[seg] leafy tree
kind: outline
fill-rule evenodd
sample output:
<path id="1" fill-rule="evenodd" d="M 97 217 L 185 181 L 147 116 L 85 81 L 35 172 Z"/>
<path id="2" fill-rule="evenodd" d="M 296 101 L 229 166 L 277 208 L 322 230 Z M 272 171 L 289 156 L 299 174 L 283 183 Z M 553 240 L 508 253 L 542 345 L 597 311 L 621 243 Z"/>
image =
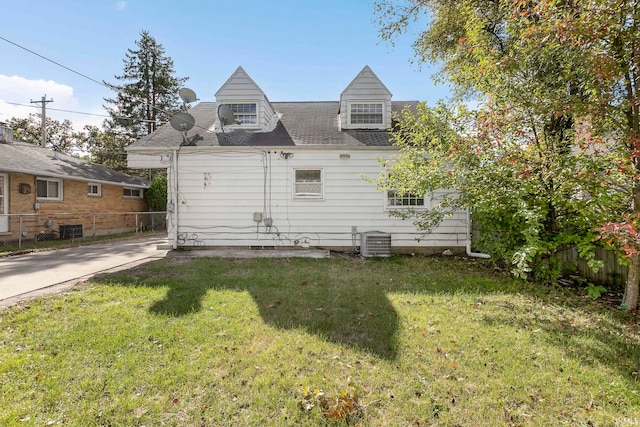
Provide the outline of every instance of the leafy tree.
<path id="1" fill-rule="evenodd" d="M 84 150 L 90 154 L 91 161 L 122 172 L 128 172 L 127 167 L 125 147 L 125 139 L 121 138 L 109 128 L 105 126 L 101 129 L 95 126 L 85 126 L 83 136 L 83 144 Z"/>
<path id="2" fill-rule="evenodd" d="M 115 136 L 123 141 L 115 144 L 126 146 L 143 136 L 151 133 L 160 125 L 168 121 L 173 113 L 179 109 L 178 90 L 187 79 L 174 77 L 174 68 L 172 59 L 165 55 L 165 49 L 146 31 L 141 31 L 140 39 L 135 42 L 137 49 L 128 49 L 125 57 L 123 74 L 115 77 L 120 83 L 116 84 L 104 83 L 117 92 L 116 98 L 104 98 L 107 104 L 106 108 L 111 117 L 107 120 L 106 127 L 109 134 Z"/>
<path id="3" fill-rule="evenodd" d="M 45 121 L 46 137 L 45 147 L 62 153 L 71 154 L 81 145 L 82 136 L 80 132 L 74 132 L 71 121 L 65 120 L 61 122 L 47 117 Z M 31 143 L 37 145 L 41 145 L 42 141 L 42 135 L 41 126 L 42 122 L 40 114 L 31 114 L 26 118 L 11 118 L 8 123 L 12 128 L 16 139 L 25 142 Z"/>
<path id="4" fill-rule="evenodd" d="M 157 177 L 152 180 L 149 190 L 148 188 L 145 192 L 145 197 L 148 202 L 150 211 L 166 211 L 167 205 L 167 177 Z"/>
<path id="5" fill-rule="evenodd" d="M 577 244 L 587 255 L 596 224 L 612 224 L 627 209 L 640 208 L 640 194 L 634 181 L 638 171 L 634 136 L 637 132 L 638 34 L 636 23 L 638 6 L 628 1 L 583 0 L 538 2 L 502 0 L 413 0 L 399 5 L 387 0 L 377 3 L 382 39 L 391 40 L 424 14 L 429 14 L 429 23 L 414 44 L 417 60 L 442 63 L 437 79 L 452 81 L 458 101 L 474 97 L 485 105 L 479 112 L 461 114 L 465 109 L 421 108 L 414 115 L 407 111 L 399 126 L 398 141 L 403 150 L 388 180 L 382 177 L 380 186 L 399 188 L 403 191 L 434 190 L 437 185 L 458 190 L 459 196 L 442 198 L 444 206 L 472 208 L 476 217 L 488 224 L 493 240 L 498 242 L 517 274 L 525 274 L 542 266 L 553 276 L 556 269 L 551 263 L 553 253 L 565 244 Z M 637 306 L 637 281 L 640 271 L 636 252 L 632 257 L 630 280 L 623 304 L 630 308 Z M 434 213 L 418 216 L 418 223 L 427 226 L 434 222 Z M 627 301 L 627 294 L 636 296 Z"/>

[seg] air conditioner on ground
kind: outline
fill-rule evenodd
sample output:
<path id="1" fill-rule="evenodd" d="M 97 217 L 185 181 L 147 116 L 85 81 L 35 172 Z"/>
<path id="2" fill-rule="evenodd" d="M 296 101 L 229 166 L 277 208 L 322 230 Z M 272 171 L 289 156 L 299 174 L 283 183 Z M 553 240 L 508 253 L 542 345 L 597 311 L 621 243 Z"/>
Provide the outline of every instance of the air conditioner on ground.
<path id="1" fill-rule="evenodd" d="M 391 235 L 377 231 L 370 231 L 361 233 L 360 238 L 360 254 L 364 257 L 387 257 L 391 256 Z"/>

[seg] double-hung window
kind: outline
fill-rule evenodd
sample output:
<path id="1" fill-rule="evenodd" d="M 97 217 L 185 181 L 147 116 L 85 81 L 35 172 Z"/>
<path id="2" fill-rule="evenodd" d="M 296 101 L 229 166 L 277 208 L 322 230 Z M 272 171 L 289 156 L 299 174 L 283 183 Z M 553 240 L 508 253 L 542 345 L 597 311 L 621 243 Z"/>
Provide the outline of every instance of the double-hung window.
<path id="1" fill-rule="evenodd" d="M 97 183 L 88 183 L 88 195 L 97 197 L 101 196 L 101 184 Z"/>
<path id="2" fill-rule="evenodd" d="M 308 198 L 321 199 L 323 196 L 323 173 L 322 169 L 295 169 L 294 192 L 294 198 Z"/>
<path id="3" fill-rule="evenodd" d="M 63 200 L 63 194 L 62 192 L 63 188 L 62 179 L 44 178 L 36 178 L 36 194 L 38 200 L 44 200 L 59 201 Z"/>
<path id="4" fill-rule="evenodd" d="M 257 103 L 235 103 L 233 104 L 228 104 L 234 113 L 235 119 L 242 125 L 257 125 L 258 122 L 257 117 Z"/>
<path id="5" fill-rule="evenodd" d="M 375 124 L 379 125 L 384 123 L 383 112 L 383 103 L 350 103 L 350 124 Z"/>

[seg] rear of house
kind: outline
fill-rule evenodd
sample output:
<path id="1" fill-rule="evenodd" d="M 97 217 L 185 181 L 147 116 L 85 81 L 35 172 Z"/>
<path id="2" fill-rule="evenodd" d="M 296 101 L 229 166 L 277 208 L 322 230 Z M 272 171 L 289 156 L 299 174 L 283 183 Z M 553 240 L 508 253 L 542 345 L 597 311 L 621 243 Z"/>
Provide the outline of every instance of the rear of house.
<path id="1" fill-rule="evenodd" d="M 167 227 L 172 248 L 207 247 L 316 247 L 379 254 L 395 252 L 439 252 L 445 249 L 465 251 L 468 235 L 468 225 L 465 212 L 456 212 L 428 235 L 424 235 L 410 222 L 390 215 L 395 209 L 426 209 L 438 202 L 423 195 L 398 195 L 392 191 L 379 191 L 371 181 L 383 171 L 380 160 L 390 158 L 398 152 L 389 139 L 393 115 L 416 102 L 391 101 L 391 94 L 369 67 L 365 67 L 341 94 L 339 101 L 297 102 L 271 102 L 241 67 L 216 92 L 216 102 L 202 102 L 190 110 L 195 126 L 190 132 L 183 133 L 167 125 L 127 148 L 129 166 L 133 168 L 166 168 L 168 179 L 168 208 Z M 217 116 L 222 105 L 234 112 L 234 120 L 230 122 Z"/>

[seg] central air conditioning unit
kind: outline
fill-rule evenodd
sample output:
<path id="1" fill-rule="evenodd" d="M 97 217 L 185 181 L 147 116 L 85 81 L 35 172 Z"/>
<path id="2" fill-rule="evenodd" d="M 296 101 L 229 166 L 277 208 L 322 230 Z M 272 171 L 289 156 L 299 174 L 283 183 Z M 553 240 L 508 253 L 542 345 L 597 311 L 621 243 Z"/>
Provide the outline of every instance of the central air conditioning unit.
<path id="1" fill-rule="evenodd" d="M 364 257 L 388 257 L 392 255 L 391 250 L 391 235 L 377 231 L 369 231 L 361 233 L 360 238 L 361 247 L 360 248 L 360 254 Z"/>

